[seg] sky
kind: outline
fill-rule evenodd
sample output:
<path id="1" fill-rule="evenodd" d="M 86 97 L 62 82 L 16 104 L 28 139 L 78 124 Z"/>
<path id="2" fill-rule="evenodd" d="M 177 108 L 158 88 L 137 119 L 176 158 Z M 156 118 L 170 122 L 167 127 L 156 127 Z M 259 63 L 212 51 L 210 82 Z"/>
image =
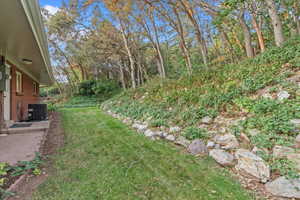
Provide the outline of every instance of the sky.
<path id="1" fill-rule="evenodd" d="M 41 7 L 43 7 L 49 11 L 49 13 L 54 14 L 56 13 L 54 12 L 57 12 L 60 6 L 62 1 L 60 0 L 39 0 L 40 2 Z"/>

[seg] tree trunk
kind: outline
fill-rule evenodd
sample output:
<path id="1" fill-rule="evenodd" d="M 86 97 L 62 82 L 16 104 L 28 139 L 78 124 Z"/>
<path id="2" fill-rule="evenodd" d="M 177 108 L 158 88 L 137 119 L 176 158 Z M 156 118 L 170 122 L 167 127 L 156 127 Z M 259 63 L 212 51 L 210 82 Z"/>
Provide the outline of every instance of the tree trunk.
<path id="1" fill-rule="evenodd" d="M 257 35 L 258 40 L 261 52 L 264 52 L 266 50 L 265 45 L 265 43 L 262 31 L 261 32 L 261 28 L 258 24 L 256 19 L 256 15 L 253 15 L 252 18 L 252 23 Z"/>
<path id="2" fill-rule="evenodd" d="M 124 43 L 124 45 L 128 55 L 130 63 L 130 71 L 132 86 L 132 88 L 136 88 L 135 73 L 134 59 L 128 44 L 128 40 L 126 36 L 125 29 L 123 24 L 120 19 L 119 21 L 120 21 L 121 28 L 121 32 Z"/>
<path id="3" fill-rule="evenodd" d="M 184 8 L 186 15 L 187 13 L 188 18 L 192 24 L 193 24 L 197 40 L 200 48 L 200 52 L 202 56 L 203 62 L 206 66 L 208 62 L 207 54 L 208 54 L 206 45 L 204 40 L 198 23 L 196 19 L 195 18 L 193 9 L 190 6 L 188 2 L 184 0 L 180 0 L 181 3 Z"/>
<path id="4" fill-rule="evenodd" d="M 243 10 L 239 17 L 239 21 L 241 25 L 241 27 L 243 31 L 245 47 L 246 51 L 247 57 L 251 58 L 254 57 L 254 53 L 252 45 L 252 40 L 250 31 L 248 26 L 245 21 L 244 17 L 244 13 Z"/>
<path id="5" fill-rule="evenodd" d="M 173 9 L 173 10 L 178 22 L 177 26 L 177 30 L 179 34 L 180 38 L 180 46 L 184 55 L 186 62 L 186 64 L 189 76 L 190 75 L 192 75 L 192 66 L 190 57 L 190 53 L 186 45 L 186 42 L 184 36 L 184 32 L 181 20 L 177 10 L 174 6 Z"/>
<path id="6" fill-rule="evenodd" d="M 124 75 L 124 71 L 122 65 L 123 64 L 119 64 L 119 67 L 120 79 L 122 86 L 122 87 L 125 91 L 126 88 L 126 85 Z"/>
<path id="7" fill-rule="evenodd" d="M 164 60 L 161 50 L 159 39 L 158 32 L 155 21 L 153 15 L 153 13 L 151 13 L 150 16 L 151 22 L 154 29 L 155 41 L 156 48 L 160 63 L 161 71 L 161 77 L 164 78 L 166 77 L 165 67 Z"/>
<path id="8" fill-rule="evenodd" d="M 275 0 L 265 0 L 266 3 L 268 8 L 269 16 L 270 16 L 273 28 L 275 41 L 276 46 L 282 46 L 282 45 L 284 41 L 284 36 L 283 32 L 282 23 L 277 11 L 276 7 Z"/>
<path id="9" fill-rule="evenodd" d="M 234 50 L 229 40 L 228 36 L 224 30 L 223 31 L 222 27 L 218 27 L 218 29 L 219 29 L 222 42 L 223 46 L 225 50 L 225 53 L 228 53 L 230 55 L 231 59 L 232 62 L 236 61 L 235 60 L 234 56 L 235 54 Z"/>

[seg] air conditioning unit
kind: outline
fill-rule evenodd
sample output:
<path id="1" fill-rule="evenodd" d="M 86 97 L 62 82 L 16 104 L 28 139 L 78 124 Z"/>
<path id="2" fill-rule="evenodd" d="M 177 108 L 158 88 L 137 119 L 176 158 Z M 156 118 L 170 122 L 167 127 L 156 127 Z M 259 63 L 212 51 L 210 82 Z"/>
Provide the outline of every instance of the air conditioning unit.
<path id="1" fill-rule="evenodd" d="M 46 120 L 48 119 L 47 108 L 47 104 L 28 104 L 28 120 L 31 121 L 39 121 Z"/>

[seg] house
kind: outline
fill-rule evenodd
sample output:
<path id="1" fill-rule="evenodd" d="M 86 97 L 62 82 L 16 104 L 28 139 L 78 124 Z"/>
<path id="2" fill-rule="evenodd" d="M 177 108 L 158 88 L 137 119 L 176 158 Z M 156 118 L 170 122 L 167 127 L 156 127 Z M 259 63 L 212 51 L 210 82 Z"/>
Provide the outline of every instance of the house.
<path id="1" fill-rule="evenodd" d="M 52 83 L 53 77 L 51 68 L 46 36 L 40 8 L 38 0 L 1 0 L 0 3 L 0 84 L 0 120 L 2 127 L 9 122 L 26 120 L 28 116 L 28 104 L 36 104 L 40 102 L 39 93 L 39 89 L 40 85 L 49 85 Z"/>

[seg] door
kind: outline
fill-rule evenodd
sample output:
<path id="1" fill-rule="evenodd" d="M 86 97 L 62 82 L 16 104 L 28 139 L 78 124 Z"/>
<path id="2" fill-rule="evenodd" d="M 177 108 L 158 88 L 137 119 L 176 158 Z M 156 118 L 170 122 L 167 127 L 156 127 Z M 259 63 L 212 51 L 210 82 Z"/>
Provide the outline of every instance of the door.
<path id="1" fill-rule="evenodd" d="M 10 121 L 10 100 L 11 96 L 10 87 L 11 86 L 10 83 L 10 77 L 11 77 L 10 75 L 11 69 L 10 65 L 6 64 L 6 89 L 3 94 L 4 96 L 4 120 L 6 121 Z"/>

